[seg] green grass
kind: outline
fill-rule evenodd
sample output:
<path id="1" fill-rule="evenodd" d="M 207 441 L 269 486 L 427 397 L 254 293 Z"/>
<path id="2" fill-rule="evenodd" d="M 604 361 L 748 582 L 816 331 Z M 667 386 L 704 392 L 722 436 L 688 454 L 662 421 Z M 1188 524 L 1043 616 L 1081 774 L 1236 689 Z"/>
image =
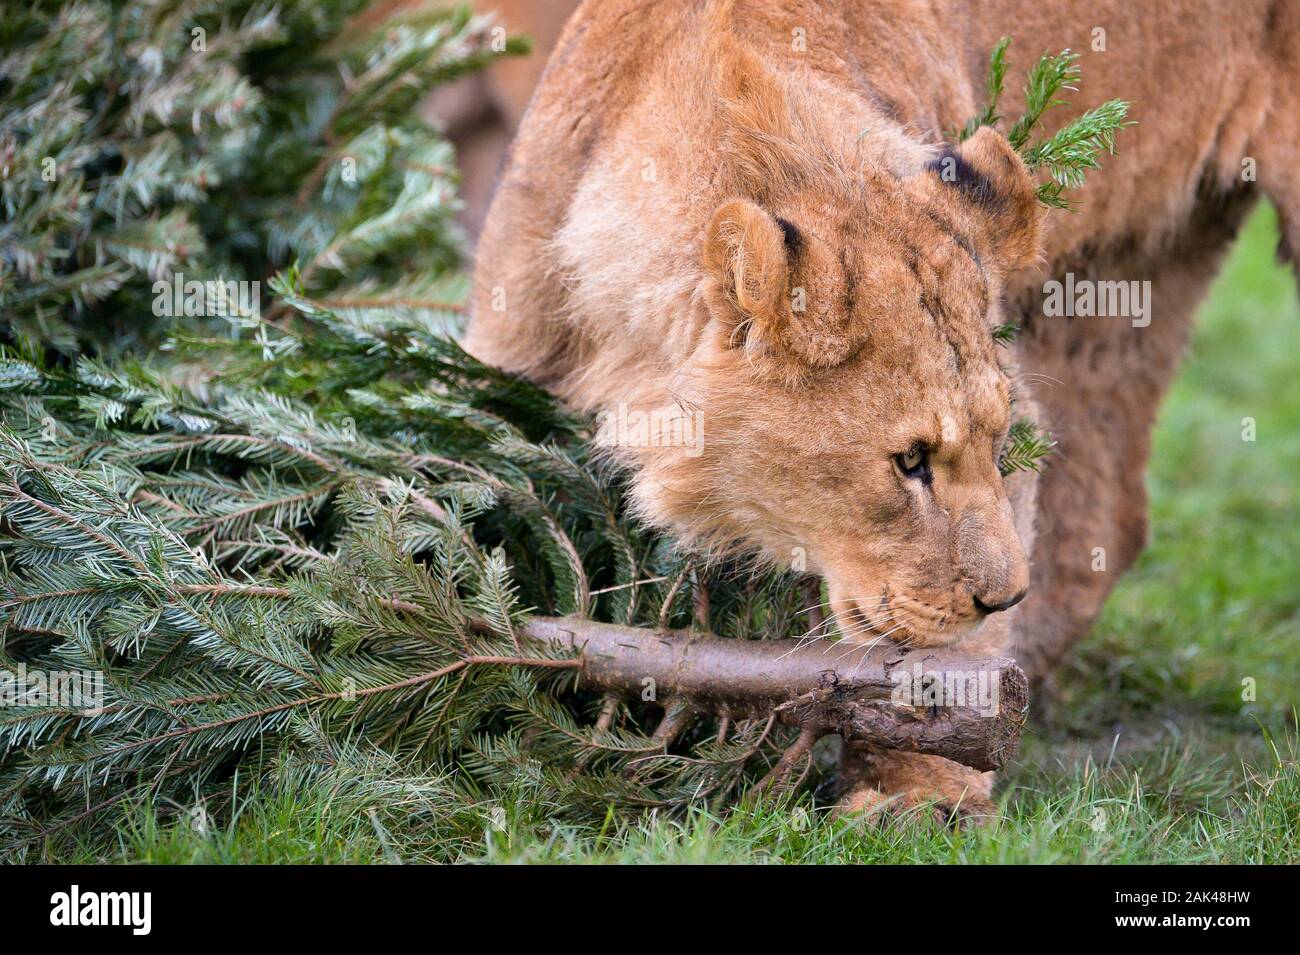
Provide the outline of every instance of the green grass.
<path id="1" fill-rule="evenodd" d="M 957 833 L 921 821 L 894 827 L 832 820 L 807 799 L 716 817 L 704 813 L 582 828 L 550 823 L 534 806 L 480 807 L 438 832 L 401 807 L 315 790 L 259 794 L 236 791 L 234 818 L 218 823 L 188 815 L 162 825 L 151 807 L 137 805 L 123 812 L 112 849 L 66 844 L 46 849 L 60 859 L 165 862 L 367 862 L 371 861 L 927 863 L 944 862 L 1300 862 L 1300 786 L 1294 713 L 1300 694 L 1300 381 L 1296 366 L 1300 316 L 1292 275 L 1274 263 L 1276 216 L 1263 209 L 1247 227 L 1198 322 L 1191 354 L 1162 412 L 1151 473 L 1153 543 L 1110 600 L 1101 621 L 1040 697 L 1018 764 L 1000 780 L 1002 819 L 986 829 Z M 1256 421 L 1256 441 L 1242 441 L 1243 417 Z M 1254 701 L 1242 699 L 1246 680 L 1254 681 Z"/>

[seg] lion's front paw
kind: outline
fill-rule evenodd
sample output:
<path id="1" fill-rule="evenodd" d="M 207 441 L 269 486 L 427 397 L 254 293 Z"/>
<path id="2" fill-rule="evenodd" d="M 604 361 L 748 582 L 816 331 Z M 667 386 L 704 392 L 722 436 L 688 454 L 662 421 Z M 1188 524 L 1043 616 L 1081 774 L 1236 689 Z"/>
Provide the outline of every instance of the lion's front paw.
<path id="1" fill-rule="evenodd" d="M 862 786 L 843 795 L 836 806 L 835 814 L 842 817 L 856 815 L 892 823 L 923 817 L 939 825 L 964 829 L 986 825 L 997 816 L 997 809 L 992 801 L 982 796 L 966 793 L 951 798 L 940 793 L 914 790 L 889 794 L 869 786 Z"/>
<path id="2" fill-rule="evenodd" d="M 915 818 L 922 806 L 938 824 L 967 828 L 986 824 L 998 816 L 997 809 L 991 798 L 993 774 L 979 772 L 942 758 L 890 750 L 877 750 L 851 743 L 845 749 L 841 763 L 842 795 L 836 810 L 837 815 L 865 814 L 887 820 Z"/>

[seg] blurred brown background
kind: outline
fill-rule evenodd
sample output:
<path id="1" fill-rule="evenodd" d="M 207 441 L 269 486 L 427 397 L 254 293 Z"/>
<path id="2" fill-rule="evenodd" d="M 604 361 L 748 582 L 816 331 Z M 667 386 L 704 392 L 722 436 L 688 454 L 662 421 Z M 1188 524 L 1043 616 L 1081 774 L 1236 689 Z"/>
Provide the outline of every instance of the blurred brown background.
<path id="1" fill-rule="evenodd" d="M 525 35 L 533 41 L 533 51 L 527 56 L 502 58 L 489 69 L 439 89 L 426 106 L 428 116 L 445 128 L 457 151 L 458 162 L 463 175 L 462 196 L 466 206 L 459 217 L 473 244 L 484 217 L 507 148 L 564 25 L 580 0 L 476 0 L 471 4 L 477 12 L 495 13 L 510 37 Z M 376 7 L 390 10 L 401 5 L 399 1 Z"/>

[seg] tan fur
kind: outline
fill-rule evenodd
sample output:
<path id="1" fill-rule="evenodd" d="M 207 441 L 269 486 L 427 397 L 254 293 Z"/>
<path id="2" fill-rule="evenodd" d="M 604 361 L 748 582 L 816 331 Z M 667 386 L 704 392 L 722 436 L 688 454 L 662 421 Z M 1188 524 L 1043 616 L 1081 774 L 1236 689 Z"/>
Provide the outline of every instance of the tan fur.
<path id="1" fill-rule="evenodd" d="M 882 634 L 924 645 L 963 639 L 990 652 L 1013 649 L 1036 677 L 1089 626 L 1116 577 L 1135 560 L 1145 535 L 1144 471 L 1155 412 L 1184 344 L 1188 317 L 1255 190 L 1239 178 L 1245 156 L 1258 162 L 1259 185 L 1280 206 L 1290 250 L 1300 249 L 1300 181 L 1291 162 L 1300 143 L 1300 6 L 1293 0 L 1100 2 L 1080 11 L 1024 0 L 965 3 L 849 0 L 593 0 L 568 22 L 528 111 L 480 240 L 469 350 L 545 385 L 576 407 L 600 414 L 655 412 L 661 438 L 691 420 L 703 423 L 703 441 L 692 447 L 616 447 L 635 475 L 634 498 L 642 516 L 701 549 L 744 548 L 825 575 L 842 631 L 863 640 Z M 1080 214 L 1053 214 L 1041 230 L 1030 179 L 999 133 L 984 129 L 957 154 L 980 188 L 946 182 L 935 167 L 946 135 L 977 111 L 988 50 L 1009 33 L 1018 73 L 1041 51 L 1070 47 L 1083 53 L 1084 88 L 1049 124 L 1115 95 L 1134 101 L 1135 126 L 1078 195 Z M 1083 278 L 1153 280 L 1155 320 L 1140 330 L 1124 319 L 1044 318 L 1042 281 L 1068 270 Z M 854 748 L 857 790 L 987 798 L 987 778 L 948 764 Z M 995 462 L 1012 399 L 1051 428 L 1061 444 L 1042 481 L 998 478 Z M 932 485 L 901 476 L 893 459 L 918 440 L 932 448 Z M 1013 355 L 991 343 L 990 325 L 1016 318 L 1027 328 Z M 973 601 L 992 607 L 1024 590 L 1033 545 L 1031 596 L 1017 609 L 985 618 Z M 1090 51 L 1094 25 L 1106 28 L 1106 52 Z M 1017 94 L 1009 91 L 1003 112 L 1018 116 Z M 1096 547 L 1107 553 L 1106 571 L 1093 569 Z"/>

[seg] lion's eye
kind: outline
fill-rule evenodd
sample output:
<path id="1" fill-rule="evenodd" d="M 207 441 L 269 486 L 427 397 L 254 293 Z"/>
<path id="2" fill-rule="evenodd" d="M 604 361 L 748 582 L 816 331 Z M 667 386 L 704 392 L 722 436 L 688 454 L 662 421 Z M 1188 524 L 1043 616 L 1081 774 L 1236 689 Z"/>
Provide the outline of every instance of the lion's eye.
<path id="1" fill-rule="evenodd" d="M 905 476 L 929 481 L 928 450 L 922 443 L 918 442 L 905 452 L 895 456 L 895 461 L 900 470 Z"/>

